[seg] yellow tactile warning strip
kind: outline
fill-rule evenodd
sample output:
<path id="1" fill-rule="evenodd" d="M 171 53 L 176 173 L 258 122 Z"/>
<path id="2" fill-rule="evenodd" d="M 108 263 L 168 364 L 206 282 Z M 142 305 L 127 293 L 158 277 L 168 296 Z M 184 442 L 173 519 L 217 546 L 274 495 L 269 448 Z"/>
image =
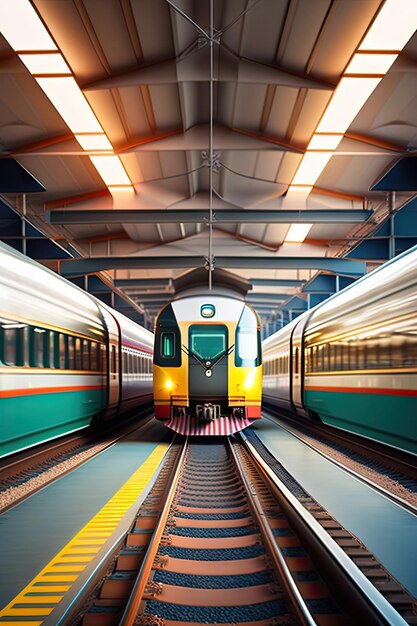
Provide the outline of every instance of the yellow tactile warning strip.
<path id="1" fill-rule="evenodd" d="M 111 535 L 123 517 L 138 498 L 151 479 L 167 450 L 169 444 L 159 444 L 152 452 L 147 459 L 105 505 L 80 531 L 11 602 L 0 611 L 0 626 L 41 626 L 44 621 L 61 601 L 80 575 L 94 558 Z M 18 616 L 23 619 L 17 621 Z"/>

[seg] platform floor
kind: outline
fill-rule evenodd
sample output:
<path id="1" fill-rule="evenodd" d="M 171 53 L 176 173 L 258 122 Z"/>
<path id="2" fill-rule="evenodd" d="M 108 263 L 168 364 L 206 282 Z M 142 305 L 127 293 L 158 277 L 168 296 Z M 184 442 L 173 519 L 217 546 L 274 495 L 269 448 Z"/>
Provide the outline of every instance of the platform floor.
<path id="1" fill-rule="evenodd" d="M 273 422 L 264 418 L 251 427 L 276 459 L 287 469 L 309 494 L 330 512 L 346 529 L 359 538 L 393 576 L 417 598 L 417 516 L 405 510 L 326 459 Z"/>
<path id="2" fill-rule="evenodd" d="M 67 475 L 62 477 L 33 495 L 23 502 L 0 516 L 0 545 L 1 565 L 0 588 L 0 612 L 60 551 L 102 508 L 148 458 L 160 443 L 172 441 L 172 434 L 158 422 L 153 421 L 150 426 L 135 433 L 101 453 Z"/>

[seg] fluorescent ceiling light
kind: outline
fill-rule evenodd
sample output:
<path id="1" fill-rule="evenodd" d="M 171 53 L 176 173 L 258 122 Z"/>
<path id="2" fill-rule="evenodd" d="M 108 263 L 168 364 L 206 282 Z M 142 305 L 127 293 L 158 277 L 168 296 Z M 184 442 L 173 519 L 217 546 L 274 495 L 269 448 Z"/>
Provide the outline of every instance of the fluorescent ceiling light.
<path id="1" fill-rule="evenodd" d="M 315 132 L 328 133 L 345 133 L 356 116 L 376 87 L 382 78 L 375 78 L 343 77 L 339 83 L 325 112 Z"/>
<path id="2" fill-rule="evenodd" d="M 131 185 L 131 182 L 118 156 L 113 155 L 103 156 L 90 156 L 90 158 L 106 185 L 110 186 Z"/>
<path id="3" fill-rule="evenodd" d="M 74 78 L 70 69 L 35 9 L 29 0 L 0 0 L 0 31 L 14 49 L 65 122 L 76 136 L 82 148 L 89 151 L 100 150 L 114 151 L 112 146 L 84 95 Z M 118 156 L 100 157 L 111 160 L 111 165 L 106 161 L 91 159 L 107 185 L 126 185 L 135 191 Z"/>
<path id="4" fill-rule="evenodd" d="M 386 0 L 370 29 L 359 47 L 359 50 L 382 50 L 399 51 L 403 48 L 414 33 L 417 26 L 417 4 L 416 0 Z"/>
<path id="5" fill-rule="evenodd" d="M 314 185 L 316 181 L 332 156 L 333 152 L 306 152 L 292 181 L 292 185 Z"/>
<path id="6" fill-rule="evenodd" d="M 75 133 L 102 133 L 103 131 L 85 97 L 73 77 L 38 77 L 36 80 L 71 130 Z"/>
<path id="7" fill-rule="evenodd" d="M 294 204 L 293 208 L 299 208 L 300 201 L 306 199 L 313 189 L 312 185 L 297 185 L 291 184 L 288 189 L 287 193 L 286 198 L 290 200 L 290 205 Z"/>
<path id="8" fill-rule="evenodd" d="M 291 225 L 287 234 L 284 241 L 294 243 L 302 243 L 305 239 L 313 224 L 302 224 L 298 223 Z"/>
<path id="9" fill-rule="evenodd" d="M 396 59 L 398 55 L 394 53 L 393 54 L 377 53 L 356 53 L 346 69 L 344 74 L 378 74 L 382 75 L 386 74 Z"/>
<path id="10" fill-rule="evenodd" d="M 316 132 L 313 136 L 306 150 L 335 150 L 338 146 L 343 137 L 343 134 L 317 134 Z"/>
<path id="11" fill-rule="evenodd" d="M 41 53 L 35 54 L 29 53 L 23 53 L 18 55 L 27 68 L 32 74 L 66 74 L 71 75 L 71 71 L 60 52 L 52 52 L 50 53 Z"/>
<path id="12" fill-rule="evenodd" d="M 113 151 L 113 147 L 104 132 L 103 134 L 75 134 L 75 137 L 80 145 L 84 150 L 89 151 L 102 150 Z"/>
<path id="13" fill-rule="evenodd" d="M 26 0 L 0 0 L 0 31 L 15 51 L 57 50 L 57 47 L 44 26 L 32 5 Z"/>

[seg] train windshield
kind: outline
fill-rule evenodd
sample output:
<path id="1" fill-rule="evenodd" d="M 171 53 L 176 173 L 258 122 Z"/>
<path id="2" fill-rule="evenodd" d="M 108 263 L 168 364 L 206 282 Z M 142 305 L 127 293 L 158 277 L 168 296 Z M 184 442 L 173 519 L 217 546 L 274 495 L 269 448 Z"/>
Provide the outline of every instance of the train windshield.
<path id="1" fill-rule="evenodd" d="M 228 334 L 227 327 L 223 325 L 216 325 L 191 325 L 189 331 L 189 349 L 202 360 L 213 360 L 227 349 L 227 344 Z"/>

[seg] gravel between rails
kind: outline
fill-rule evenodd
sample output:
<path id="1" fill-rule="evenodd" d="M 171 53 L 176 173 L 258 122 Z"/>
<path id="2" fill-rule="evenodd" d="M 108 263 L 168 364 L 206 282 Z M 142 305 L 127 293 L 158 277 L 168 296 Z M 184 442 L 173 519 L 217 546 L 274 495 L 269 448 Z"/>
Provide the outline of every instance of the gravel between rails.
<path id="1" fill-rule="evenodd" d="M 109 446 L 109 441 L 92 446 L 88 449 L 75 454 L 61 462 L 18 485 L 10 487 L 0 492 L 0 513 L 5 509 L 10 507 L 47 484 L 57 479 L 91 458 Z"/>

